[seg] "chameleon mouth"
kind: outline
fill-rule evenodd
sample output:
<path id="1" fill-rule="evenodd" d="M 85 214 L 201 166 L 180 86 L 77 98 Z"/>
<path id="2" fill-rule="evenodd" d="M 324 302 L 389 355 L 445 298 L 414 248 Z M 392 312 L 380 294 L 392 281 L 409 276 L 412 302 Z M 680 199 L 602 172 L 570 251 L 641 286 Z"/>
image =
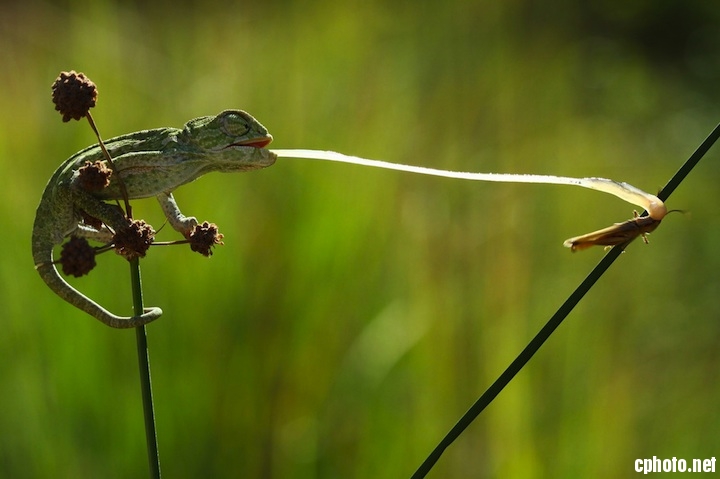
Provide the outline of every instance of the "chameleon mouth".
<path id="1" fill-rule="evenodd" d="M 272 136 L 268 135 L 267 137 L 245 140 L 233 143 L 227 146 L 226 148 L 237 146 L 251 147 L 258 148 L 263 148 L 270 144 L 273 140 Z"/>

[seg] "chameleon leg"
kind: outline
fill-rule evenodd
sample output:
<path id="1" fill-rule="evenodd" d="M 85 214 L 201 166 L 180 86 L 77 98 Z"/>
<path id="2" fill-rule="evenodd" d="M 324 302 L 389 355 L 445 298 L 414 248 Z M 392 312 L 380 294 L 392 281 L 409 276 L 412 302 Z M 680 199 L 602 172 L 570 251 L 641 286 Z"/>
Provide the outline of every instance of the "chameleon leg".
<path id="1" fill-rule="evenodd" d="M 89 227 L 82 225 L 78 225 L 76 229 L 70 233 L 72 236 L 76 236 L 99 242 L 100 243 L 110 243 L 112 240 L 114 234 L 108 227 L 104 225 L 99 229 Z"/>
<path id="2" fill-rule="evenodd" d="M 183 215 L 176 203 L 172 194 L 170 193 L 162 193 L 156 196 L 163 211 L 171 226 L 185 237 L 189 235 L 192 230 L 198 223 L 196 218 Z"/>
<path id="3" fill-rule="evenodd" d="M 92 217 L 99 219 L 116 231 L 129 225 L 129 221 L 125 216 L 121 208 L 115 205 L 106 203 L 96 198 L 86 191 L 79 188 L 70 188 L 73 205 L 82 210 Z"/>

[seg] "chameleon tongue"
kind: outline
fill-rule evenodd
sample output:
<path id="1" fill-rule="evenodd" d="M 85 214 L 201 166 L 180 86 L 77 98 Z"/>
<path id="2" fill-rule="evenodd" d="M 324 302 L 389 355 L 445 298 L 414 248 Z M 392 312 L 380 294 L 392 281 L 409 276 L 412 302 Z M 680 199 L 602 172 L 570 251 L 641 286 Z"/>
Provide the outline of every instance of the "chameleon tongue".
<path id="1" fill-rule="evenodd" d="M 237 146 L 253 147 L 258 148 L 263 148 L 272 142 L 272 137 L 266 137 L 262 138 L 254 139 L 250 140 L 246 140 L 230 144 L 228 147 Z"/>

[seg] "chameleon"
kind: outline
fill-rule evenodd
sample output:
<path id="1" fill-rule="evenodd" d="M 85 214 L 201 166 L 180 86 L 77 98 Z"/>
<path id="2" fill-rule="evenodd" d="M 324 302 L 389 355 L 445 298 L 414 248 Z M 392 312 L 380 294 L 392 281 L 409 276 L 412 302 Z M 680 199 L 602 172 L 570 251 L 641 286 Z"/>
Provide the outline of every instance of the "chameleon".
<path id="1" fill-rule="evenodd" d="M 173 190 L 210 172 L 240 172 L 264 168 L 273 165 L 278 156 L 265 148 L 273 139 L 266 128 L 246 112 L 239 110 L 225 110 L 214 116 L 206 116 L 189 120 L 182 129 L 169 127 L 139 131 L 105 140 L 104 144 L 113 159 L 114 167 L 108 186 L 92 193 L 78 185 L 78 170 L 88 162 L 105 161 L 98 143 L 74 154 L 59 166 L 48 182 L 36 211 L 32 234 L 32 251 L 35 268 L 49 288 L 64 300 L 112 328 L 129 328 L 146 324 L 160 317 L 163 311 L 157 307 L 145 308 L 143 315 L 121 316 L 113 314 L 66 282 L 58 271 L 53 260 L 53 249 L 71 235 L 108 243 L 112 240 L 113 232 L 128 225 L 128 220 L 120 207 L 112 203 L 124 199 L 118 176 L 122 179 L 129 199 L 156 197 L 171 227 L 185 236 L 198 224 L 196 218 L 183 215 L 172 194 Z M 83 223 L 83 213 L 104 223 L 98 228 L 91 227 Z"/>

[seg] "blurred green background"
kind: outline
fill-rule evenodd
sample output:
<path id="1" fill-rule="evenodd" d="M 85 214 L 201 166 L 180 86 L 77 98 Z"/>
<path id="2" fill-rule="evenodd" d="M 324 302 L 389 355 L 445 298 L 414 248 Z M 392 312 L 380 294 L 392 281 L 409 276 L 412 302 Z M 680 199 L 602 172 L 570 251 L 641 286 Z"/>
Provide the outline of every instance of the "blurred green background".
<path id="1" fill-rule="evenodd" d="M 5 70 L 0 106 L 0 215 L 10 231 L 3 243 L 0 295 L 4 309 L 0 349 L 0 476 L 18 478 L 74 477 L 111 479 L 148 476 L 134 332 L 111 330 L 53 295 L 32 269 L 29 230 L 45 182 L 60 162 L 95 140 L 86 122 L 63 124 L 50 99 L 50 84 L 61 70 L 83 71 L 99 86 L 99 100 L 93 114 L 104 137 L 160 126 L 181 126 L 187 119 L 237 107 L 251 112 L 274 133 L 274 147 L 327 149 L 391 161 L 458 170 L 610 177 L 653 192 L 662 186 L 720 119 L 718 98 L 720 13 L 712 2 L 428 1 L 187 2 L 27 1 L 0 5 L 0 59 Z M 561 241 L 631 217 L 631 206 L 604 194 L 559 186 L 472 183 L 306 160 L 282 160 L 269 169 L 241 175 L 210 175 L 175 192 L 184 213 L 218 223 L 226 241 L 209 261 L 185 247 L 153 248 L 142 264 L 146 305 L 162 306 L 165 316 L 148 327 L 161 460 L 164 477 L 361 478 L 408 478 L 444 434 L 509 363 L 604 254 L 600 248 L 572 255 Z M 646 245 L 634 242 L 526 368 L 445 454 L 430 477 L 629 477 L 636 458 L 710 458 L 720 453 L 719 417 L 720 316 L 718 184 L 720 150 L 716 146 L 670 199 L 669 207 L 690 210 L 691 215 L 670 215 Z M 116 313 L 131 311 L 128 267 L 120 257 L 106 253 L 90 276 L 72 282 Z M 134 202 L 135 214 L 159 228 L 163 221 L 155 200 Z M 167 227 L 157 239 L 177 239 Z"/>

